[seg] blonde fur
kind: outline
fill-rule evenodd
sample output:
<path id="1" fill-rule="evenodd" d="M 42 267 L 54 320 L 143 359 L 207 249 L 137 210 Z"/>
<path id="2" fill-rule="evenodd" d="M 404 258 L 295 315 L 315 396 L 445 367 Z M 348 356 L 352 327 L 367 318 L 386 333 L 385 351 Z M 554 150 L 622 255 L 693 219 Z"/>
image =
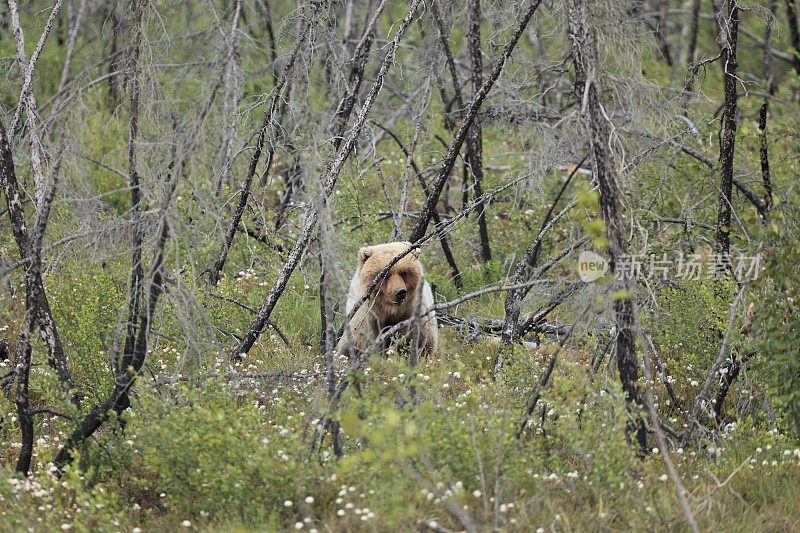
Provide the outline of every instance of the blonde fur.
<path id="1" fill-rule="evenodd" d="M 383 329 L 390 327 L 410 318 L 419 313 L 419 321 L 401 329 L 400 334 L 413 338 L 416 332 L 424 355 L 432 355 L 438 348 L 438 327 L 435 312 L 429 311 L 434 305 L 432 289 L 425 279 L 423 266 L 419 261 L 419 250 L 415 249 L 405 255 L 392 267 L 382 282 L 354 315 L 337 348 L 339 352 L 348 351 L 352 347 L 362 350 L 369 349 Z M 362 248 L 359 253 L 359 264 L 351 280 L 347 298 L 346 311 L 348 315 L 361 299 L 368 286 L 382 270 L 398 256 L 408 251 L 411 246 L 409 242 L 391 242 Z M 398 291 L 407 290 L 405 298 L 400 304 L 395 299 Z"/>

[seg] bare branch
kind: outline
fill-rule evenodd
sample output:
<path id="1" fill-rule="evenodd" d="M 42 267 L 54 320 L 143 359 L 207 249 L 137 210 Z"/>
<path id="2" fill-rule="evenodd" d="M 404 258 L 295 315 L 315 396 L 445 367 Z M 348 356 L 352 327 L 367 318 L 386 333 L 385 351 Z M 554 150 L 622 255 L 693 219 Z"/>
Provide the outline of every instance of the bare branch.
<path id="1" fill-rule="evenodd" d="M 420 240 L 425 233 L 442 191 L 456 160 L 461 146 L 465 140 L 475 117 L 490 91 L 500 76 L 504 66 L 514 49 L 525 28 L 540 4 L 542 0 L 533 0 L 519 21 L 511 38 L 505 46 L 501 55 L 494 65 L 488 78 L 476 93 L 465 111 L 459 128 L 449 146 L 436 177 L 433 182 L 431 192 L 428 197 L 417 224 L 411 233 L 409 239 L 412 243 Z"/>
<path id="2" fill-rule="evenodd" d="M 305 221 L 293 248 L 280 271 L 276 281 L 243 338 L 231 354 L 234 359 L 241 359 L 241 354 L 246 354 L 250 350 L 265 326 L 289 279 L 310 241 L 312 233 L 317 221 L 317 213 L 307 213 Z M 353 148 L 365 121 L 366 117 L 383 85 L 385 77 L 394 59 L 400 40 L 413 19 L 420 0 L 413 0 L 408 12 L 400 25 L 394 38 L 389 46 L 375 81 L 362 107 L 349 136 L 340 149 L 322 182 L 322 193 L 327 198 L 332 192 L 345 161 Z"/>
<path id="3" fill-rule="evenodd" d="M 321 2 L 315 4 L 314 9 L 298 37 L 290 58 L 284 67 L 278 83 L 273 89 L 269 103 L 264 115 L 262 123 L 246 175 L 239 193 L 239 198 L 224 238 L 221 249 L 214 264 L 209 270 L 209 281 L 210 285 L 216 285 L 220 279 L 220 275 L 249 198 L 252 181 L 269 133 L 272 127 L 278 103 L 283 99 L 283 93 L 300 52 L 306 41 L 322 4 Z M 270 168 L 273 161 L 274 149 L 271 143 L 267 148 L 266 171 Z"/>

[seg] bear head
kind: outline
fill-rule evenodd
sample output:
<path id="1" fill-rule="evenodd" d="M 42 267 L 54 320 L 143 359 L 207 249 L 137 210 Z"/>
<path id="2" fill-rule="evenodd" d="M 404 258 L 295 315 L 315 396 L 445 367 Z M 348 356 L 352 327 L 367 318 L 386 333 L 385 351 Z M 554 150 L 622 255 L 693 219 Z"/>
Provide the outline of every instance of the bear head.
<path id="1" fill-rule="evenodd" d="M 376 288 L 372 295 L 374 303 L 387 309 L 405 307 L 413 305 L 417 292 L 424 280 L 424 274 L 422 266 L 419 261 L 420 249 L 411 249 L 411 242 L 394 242 L 389 243 L 364 247 L 359 250 L 360 276 L 362 290 L 366 290 L 375 278 L 399 255 L 407 253 L 393 265 L 382 282 Z"/>

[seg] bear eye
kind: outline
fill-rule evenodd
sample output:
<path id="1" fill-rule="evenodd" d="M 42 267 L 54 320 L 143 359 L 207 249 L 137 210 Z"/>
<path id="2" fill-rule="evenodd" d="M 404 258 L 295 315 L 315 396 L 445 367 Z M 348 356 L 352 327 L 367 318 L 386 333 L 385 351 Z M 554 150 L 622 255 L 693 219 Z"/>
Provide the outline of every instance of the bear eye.
<path id="1" fill-rule="evenodd" d="M 408 271 L 401 271 L 400 274 L 400 276 L 404 279 L 408 277 L 409 273 Z"/>

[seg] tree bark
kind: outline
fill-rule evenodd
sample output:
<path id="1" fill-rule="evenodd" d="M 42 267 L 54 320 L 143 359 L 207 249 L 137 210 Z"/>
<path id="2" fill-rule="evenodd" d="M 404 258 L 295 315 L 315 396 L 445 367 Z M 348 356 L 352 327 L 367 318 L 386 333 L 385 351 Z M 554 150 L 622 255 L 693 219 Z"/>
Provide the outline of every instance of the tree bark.
<path id="1" fill-rule="evenodd" d="M 21 259 L 26 270 L 25 282 L 26 286 L 26 302 L 34 307 L 28 311 L 33 313 L 39 326 L 40 333 L 48 347 L 48 362 L 58 375 L 61 383 L 67 391 L 74 389 L 74 381 L 68 367 L 65 351 L 59 333 L 45 290 L 41 268 L 41 238 L 35 231 L 32 235 L 26 225 L 19 184 L 18 184 L 10 145 L 11 139 L 4 125 L 0 121 L 0 185 L 5 196 L 13 233 Z M 37 222 L 36 227 L 43 231 L 47 215 L 42 215 Z M 42 203 L 42 209 L 49 211 L 49 206 Z"/>
<path id="2" fill-rule="evenodd" d="M 477 207 L 476 208 L 481 247 L 482 258 L 484 262 L 491 261 L 492 257 L 485 211 L 482 182 L 483 178 L 483 170 L 482 155 L 483 151 L 481 118 L 478 114 L 474 120 L 468 140 L 469 161 L 473 177 Z M 473 91 L 476 95 L 483 83 L 480 27 L 481 19 L 480 0 L 469 0 L 468 10 L 469 14 L 469 22 L 468 45 L 470 51 Z"/>
<path id="3" fill-rule="evenodd" d="M 693 65 L 695 60 L 697 41 L 699 30 L 699 24 L 701 5 L 701 0 L 692 0 L 691 17 L 689 23 L 689 40 L 688 40 L 685 60 L 686 68 L 686 81 L 683 91 L 683 109 L 685 114 L 687 110 L 689 95 L 693 90 L 694 78 Z"/>
<path id="4" fill-rule="evenodd" d="M 617 267 L 626 254 L 624 231 L 620 210 L 621 192 L 618 185 L 613 154 L 610 149 L 609 131 L 599 84 L 600 76 L 595 37 L 589 22 L 587 0 L 566 0 L 569 24 L 569 35 L 571 42 L 576 74 L 575 93 L 582 103 L 586 125 L 590 133 L 590 143 L 600 195 L 600 203 L 605 230 L 610 271 L 612 276 L 617 272 Z M 643 399 L 638 385 L 639 373 L 639 363 L 635 349 L 635 307 L 630 280 L 624 277 L 613 283 L 613 307 L 617 331 L 615 350 L 619 374 L 632 417 L 628 425 L 629 439 L 633 434 L 642 452 L 646 449 L 646 432 L 642 415 Z"/>
<path id="5" fill-rule="evenodd" d="M 33 244 L 40 239 L 30 235 L 26 226 L 10 145 L 10 141 L 4 125 L 0 120 L 0 182 L 5 196 L 13 233 L 25 268 L 25 321 L 21 332 L 16 354 L 14 371 L 17 381 L 17 390 L 15 400 L 21 433 L 21 446 L 16 467 L 17 471 L 27 476 L 29 470 L 32 456 L 34 431 L 28 396 L 28 388 L 31 365 L 32 348 L 30 342 L 30 336 L 37 321 L 48 345 L 52 347 L 54 341 L 63 357 L 63 351 L 46 297 L 42 281 L 40 251 L 35 250 Z M 63 358 L 63 368 L 51 354 L 51 363 L 58 372 L 62 382 L 70 388 L 74 385 Z M 48 334 L 54 335 L 49 339 Z"/>
<path id="6" fill-rule="evenodd" d="M 720 171 L 721 177 L 715 243 L 715 253 L 725 256 L 730 254 L 731 215 L 732 211 L 731 198 L 733 182 L 733 167 L 735 143 L 737 101 L 736 86 L 737 80 L 736 75 L 737 63 L 736 52 L 738 32 L 739 14 L 738 0 L 725 0 L 725 4 L 719 7 L 717 18 L 719 31 L 718 42 L 720 46 L 721 62 L 724 80 L 724 105 L 722 117 L 720 155 Z"/>
<path id="7" fill-rule="evenodd" d="M 724 371 L 720 386 L 714 401 L 714 411 L 717 424 L 722 424 L 724 421 L 724 412 L 723 408 L 725 399 L 726 398 L 731 386 L 747 363 L 755 356 L 755 352 L 751 352 L 738 359 L 733 354 L 724 367 Z"/>
<path id="8" fill-rule="evenodd" d="M 15 400 L 20 427 L 21 445 L 15 470 L 26 477 L 29 471 L 33 453 L 34 433 L 33 420 L 28 397 L 32 349 L 30 342 L 30 335 L 34 327 L 35 319 L 35 303 L 32 299 L 31 291 L 26 290 L 26 316 L 24 325 L 21 332 L 16 357 L 16 368 L 17 388 Z M 26 278 L 29 276 L 28 271 L 26 271 Z"/>
<path id="9" fill-rule="evenodd" d="M 770 172 L 768 146 L 766 128 L 769 111 L 769 98 L 765 98 L 760 110 L 759 123 L 760 145 L 759 149 L 762 180 L 765 191 L 764 202 L 764 210 L 767 214 L 771 209 L 773 205 L 773 193 Z M 764 55 L 763 60 L 764 78 L 767 84 L 767 92 L 770 96 L 774 95 L 776 88 L 772 68 L 771 39 L 773 21 L 771 17 L 767 22 L 764 41 Z M 770 5 L 770 12 L 774 13 L 776 6 L 776 0 L 771 0 Z M 766 215 L 764 219 L 766 222 Z"/>
<path id="10" fill-rule="evenodd" d="M 766 124 L 768 112 L 768 102 L 765 100 L 762 104 L 760 111 L 759 127 L 760 139 L 760 162 L 763 186 L 765 190 L 765 194 L 763 202 L 765 207 L 764 211 L 767 215 L 773 206 L 773 191 L 770 174 L 769 158 L 766 129 Z"/>
<path id="11" fill-rule="evenodd" d="M 239 52 L 239 32 L 238 27 L 240 16 L 242 12 L 242 0 L 237 0 L 233 11 L 230 30 L 226 37 L 226 51 L 224 58 L 223 73 L 221 77 L 224 81 L 223 102 L 223 117 L 224 123 L 220 153 L 221 168 L 214 189 L 214 196 L 219 197 L 223 184 L 229 181 L 230 170 L 233 164 L 232 145 L 236 131 L 236 108 L 242 93 L 240 73 L 241 67 L 241 58 Z"/>
<path id="12" fill-rule="evenodd" d="M 107 70 L 108 95 L 111 102 L 111 106 L 112 110 L 116 109 L 121 103 L 121 85 L 118 73 L 120 70 L 122 57 L 120 53 L 119 46 L 120 35 L 122 31 L 122 25 L 117 12 L 115 3 L 109 3 L 107 6 L 111 29 L 111 40 L 109 52 L 107 56 L 108 65 Z"/>
<path id="13" fill-rule="evenodd" d="M 124 346 L 117 370 L 123 372 L 128 365 L 124 364 L 133 350 L 136 337 L 136 325 L 143 289 L 143 273 L 142 258 L 143 232 L 141 210 L 142 197 L 138 172 L 137 147 L 139 122 L 139 81 L 141 46 L 144 37 L 142 23 L 143 13 L 147 0 L 135 0 L 132 5 L 133 31 L 133 39 L 131 44 L 130 101 L 130 112 L 128 142 L 128 185 L 130 190 L 132 238 L 131 249 L 131 270 L 128 303 L 128 316 Z"/>
<path id="14" fill-rule="evenodd" d="M 800 75 L 800 30 L 798 27 L 798 13 L 797 11 L 796 0 L 785 0 L 790 40 L 793 48 L 793 52 L 792 64 L 796 72 Z"/>

